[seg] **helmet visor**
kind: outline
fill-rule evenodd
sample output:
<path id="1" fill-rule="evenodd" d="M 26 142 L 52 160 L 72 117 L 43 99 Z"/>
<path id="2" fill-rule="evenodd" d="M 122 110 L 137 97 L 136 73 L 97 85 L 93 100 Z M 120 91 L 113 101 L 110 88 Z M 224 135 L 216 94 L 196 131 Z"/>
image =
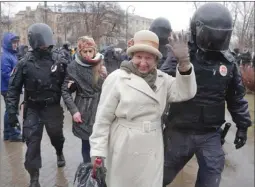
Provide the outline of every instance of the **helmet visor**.
<path id="1" fill-rule="evenodd" d="M 228 50 L 232 32 L 232 29 L 216 29 L 204 25 L 196 27 L 196 42 L 198 47 L 203 50 L 208 51 L 223 51 Z"/>
<path id="2" fill-rule="evenodd" d="M 36 43 L 36 47 L 48 47 L 54 45 L 53 37 L 51 36 L 54 34 L 50 33 L 46 33 L 40 34 L 42 33 L 37 33 L 35 36 Z"/>

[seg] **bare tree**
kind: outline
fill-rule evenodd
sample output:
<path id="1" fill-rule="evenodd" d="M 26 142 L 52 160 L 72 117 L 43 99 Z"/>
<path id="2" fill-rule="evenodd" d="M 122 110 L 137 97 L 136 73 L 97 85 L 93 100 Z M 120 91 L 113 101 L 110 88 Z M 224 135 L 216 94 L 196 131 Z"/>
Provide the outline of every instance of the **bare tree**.
<path id="1" fill-rule="evenodd" d="M 7 31 L 9 32 L 11 29 L 12 23 L 10 18 L 11 14 L 12 3 L 8 2 L 1 2 L 2 6 L 1 4 L 1 13 L 0 18 L 1 16 L 0 27 L 2 29 L 0 29 L 2 32 Z M 4 10 L 6 11 L 3 11 Z"/>
<path id="2" fill-rule="evenodd" d="M 80 27 L 79 31 L 83 31 L 76 34 L 83 35 L 88 35 L 92 36 L 97 44 L 99 44 L 102 37 L 108 38 L 111 37 L 115 37 L 115 38 L 121 35 L 121 28 L 123 27 L 124 21 L 124 12 L 120 7 L 120 5 L 116 2 L 73 2 L 71 3 L 67 3 L 71 6 L 72 6 L 75 12 L 75 21 L 78 22 L 78 26 L 76 27 Z"/>
<path id="3" fill-rule="evenodd" d="M 254 7 L 253 2 L 233 2 L 236 3 L 238 14 L 236 21 L 236 25 L 235 32 L 239 40 L 239 47 L 241 50 L 245 48 L 249 48 L 250 49 L 252 48 L 252 44 L 251 42 L 253 37 L 254 31 Z"/>

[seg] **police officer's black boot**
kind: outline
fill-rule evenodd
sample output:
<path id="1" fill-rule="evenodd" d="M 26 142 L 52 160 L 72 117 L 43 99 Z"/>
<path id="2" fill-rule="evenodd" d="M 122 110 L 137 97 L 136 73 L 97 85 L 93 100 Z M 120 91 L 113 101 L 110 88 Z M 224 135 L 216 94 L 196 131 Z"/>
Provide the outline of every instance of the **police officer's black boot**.
<path id="1" fill-rule="evenodd" d="M 30 183 L 29 187 L 40 187 L 39 178 L 39 169 L 29 169 L 28 171 L 30 175 Z"/>
<path id="2" fill-rule="evenodd" d="M 63 153 L 63 152 L 62 152 L 58 154 L 57 152 L 57 163 L 58 167 L 64 167 L 65 165 L 65 159 Z"/>

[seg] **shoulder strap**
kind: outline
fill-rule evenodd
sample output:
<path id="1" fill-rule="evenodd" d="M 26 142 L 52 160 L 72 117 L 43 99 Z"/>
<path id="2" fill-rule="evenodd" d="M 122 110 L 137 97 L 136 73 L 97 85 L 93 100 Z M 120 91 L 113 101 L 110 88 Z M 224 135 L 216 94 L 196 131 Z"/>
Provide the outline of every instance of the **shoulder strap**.
<path id="1" fill-rule="evenodd" d="M 236 61 L 236 60 L 232 53 L 228 50 L 227 51 L 223 51 L 221 52 L 224 57 L 227 61 L 231 63 L 235 63 Z"/>

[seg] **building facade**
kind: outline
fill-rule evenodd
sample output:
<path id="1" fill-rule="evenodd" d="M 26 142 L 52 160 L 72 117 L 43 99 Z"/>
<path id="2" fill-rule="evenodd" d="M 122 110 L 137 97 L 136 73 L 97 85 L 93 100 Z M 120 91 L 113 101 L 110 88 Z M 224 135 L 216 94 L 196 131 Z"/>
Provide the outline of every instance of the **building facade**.
<path id="1" fill-rule="evenodd" d="M 15 16 L 12 21 L 12 31 L 19 35 L 21 40 L 20 44 L 24 44 L 28 45 L 27 34 L 27 29 L 31 24 L 36 23 L 46 23 L 53 29 L 54 33 L 54 38 L 58 46 L 61 46 L 64 41 L 69 41 L 74 46 L 79 36 L 88 35 L 92 35 L 87 33 L 85 20 L 83 18 L 84 13 L 80 9 L 64 6 L 59 5 L 49 6 L 45 7 L 39 4 L 35 10 L 31 10 L 31 7 L 26 7 L 26 10 L 18 12 Z M 122 42 L 126 42 L 126 37 L 131 38 L 133 37 L 134 33 L 140 30 L 148 29 L 153 20 L 139 16 L 135 15 L 129 15 L 124 18 L 123 23 L 120 24 L 120 32 L 115 33 L 117 34 L 107 36 L 107 35 L 100 37 L 98 43 L 100 48 L 110 45 L 117 45 Z M 93 36 L 94 32 L 98 32 L 108 25 L 104 25 L 97 29 L 99 30 L 91 31 Z M 127 23 L 126 18 L 129 18 Z"/>

